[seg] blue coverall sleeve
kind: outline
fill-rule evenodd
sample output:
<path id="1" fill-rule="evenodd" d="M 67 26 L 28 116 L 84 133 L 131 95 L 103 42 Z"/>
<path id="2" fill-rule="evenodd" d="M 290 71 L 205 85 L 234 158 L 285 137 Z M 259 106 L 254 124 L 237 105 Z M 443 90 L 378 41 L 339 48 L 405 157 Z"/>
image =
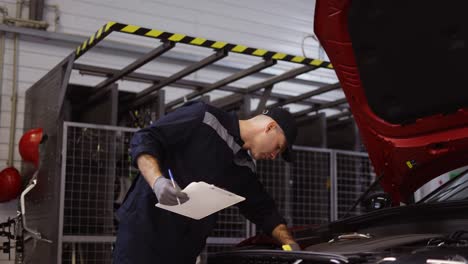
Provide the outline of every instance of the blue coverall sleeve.
<path id="1" fill-rule="evenodd" d="M 154 124 L 149 127 L 137 131 L 132 138 L 130 144 L 130 154 L 132 158 L 132 165 L 137 168 L 136 162 L 139 155 L 144 154 L 148 154 L 156 158 L 160 163 L 164 163 L 166 157 L 167 151 L 186 141 L 194 130 L 201 124 L 204 114 L 204 104 L 200 103 L 195 103 L 187 106 L 184 106 L 160 119 Z"/>
<path id="2" fill-rule="evenodd" d="M 278 211 L 277 207 L 274 200 L 271 197 L 266 191 L 264 187 L 259 181 L 256 176 L 252 174 L 244 186 L 243 191 L 240 193 L 247 199 L 239 205 L 240 212 L 248 219 L 259 226 L 265 233 L 271 235 L 274 228 L 280 224 L 286 224 L 285 220 Z"/>

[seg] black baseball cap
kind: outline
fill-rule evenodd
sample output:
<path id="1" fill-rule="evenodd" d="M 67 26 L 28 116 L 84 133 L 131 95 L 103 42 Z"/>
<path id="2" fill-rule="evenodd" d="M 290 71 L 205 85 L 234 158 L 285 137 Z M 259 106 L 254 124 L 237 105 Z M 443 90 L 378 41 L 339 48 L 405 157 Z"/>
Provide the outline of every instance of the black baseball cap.
<path id="1" fill-rule="evenodd" d="M 285 135 L 287 144 L 287 148 L 285 150 L 282 154 L 283 159 L 288 162 L 292 162 L 294 158 L 293 155 L 292 145 L 294 144 L 297 134 L 297 129 L 296 122 L 292 114 L 288 111 L 279 107 L 263 110 L 263 114 L 270 117 L 277 122 L 283 131 Z"/>

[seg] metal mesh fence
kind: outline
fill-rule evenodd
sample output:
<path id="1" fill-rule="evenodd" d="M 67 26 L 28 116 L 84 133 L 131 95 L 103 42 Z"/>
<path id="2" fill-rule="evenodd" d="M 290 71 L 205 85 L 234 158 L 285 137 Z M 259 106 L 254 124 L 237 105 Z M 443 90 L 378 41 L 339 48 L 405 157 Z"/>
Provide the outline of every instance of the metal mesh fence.
<path id="1" fill-rule="evenodd" d="M 305 150 L 297 150 L 294 164 L 290 165 L 280 160 L 258 162 L 257 171 L 260 179 L 277 204 L 280 211 L 287 220 L 289 225 L 300 226 L 325 223 L 329 220 L 329 204 L 330 190 L 329 186 L 330 168 L 330 153 L 317 151 Z"/>
<path id="2" fill-rule="evenodd" d="M 104 243 L 100 242 L 92 243 L 73 243 L 69 242 L 67 243 L 63 243 L 62 263 L 65 264 L 112 264 L 112 257 L 113 243 Z"/>
<path id="3" fill-rule="evenodd" d="M 338 153 L 336 154 L 337 174 L 337 186 L 338 214 L 338 218 L 344 217 L 353 204 L 366 190 L 375 179 L 375 174 L 368 158 L 366 155 L 361 155 L 354 153 Z M 359 204 L 354 211 L 349 212 L 349 216 L 358 215 L 364 212 Z"/>
<path id="4" fill-rule="evenodd" d="M 208 261 L 208 255 L 211 253 L 221 252 L 225 252 L 231 250 L 235 250 L 235 249 L 234 245 L 229 244 L 208 244 L 200 254 L 199 258 L 199 262 L 196 263 L 199 264 L 206 264 Z"/>
<path id="5" fill-rule="evenodd" d="M 66 152 L 63 219 L 63 235 L 70 237 L 88 236 L 87 241 L 94 241 L 90 236 L 98 239 L 94 242 L 78 243 L 64 242 L 62 251 L 63 263 L 111 263 L 112 243 L 99 241 L 99 237 L 115 235 L 117 226 L 114 217 L 114 210 L 122 200 L 128 188 L 128 179 L 137 172 L 131 166 L 128 154 L 129 143 L 134 131 L 100 126 L 74 125 L 74 123 L 66 126 Z M 290 165 L 280 160 L 257 162 L 258 177 L 277 204 L 281 214 L 285 216 L 290 225 L 299 226 L 318 225 L 329 221 L 332 207 L 330 179 L 335 171 L 337 179 L 337 202 L 338 217 L 342 217 L 352 204 L 365 190 L 375 178 L 368 158 L 365 154 L 336 151 L 336 162 L 332 162 L 335 151 L 304 148 L 298 148 L 296 152 L 296 162 Z M 207 252 L 215 252 L 229 248 L 244 238 L 254 235 L 245 218 L 240 215 L 238 207 L 232 207 L 219 212 L 217 224 L 211 235 L 211 239 L 201 257 L 204 261 Z M 362 208 L 358 207 L 351 215 L 359 214 Z M 336 168 L 331 168 L 331 164 L 336 164 Z"/>
<path id="6" fill-rule="evenodd" d="M 120 193 L 120 177 L 128 177 L 131 172 L 130 162 L 128 158 L 129 143 L 132 133 L 105 129 L 68 126 L 67 131 L 66 174 L 65 189 L 63 235 L 114 235 L 116 231 L 114 219 L 114 210 L 115 202 Z"/>
<path id="7" fill-rule="evenodd" d="M 248 224 L 246 219 L 239 213 L 239 209 L 235 206 L 223 210 L 218 214 L 218 218 L 216 226 L 212 232 L 211 237 L 219 237 L 240 238 L 247 238 L 249 234 L 247 232 L 247 226 Z"/>
<path id="8" fill-rule="evenodd" d="M 296 151 L 296 160 L 291 169 L 291 173 L 293 182 L 292 191 L 292 224 L 295 226 L 301 226 L 325 223 L 329 221 L 330 211 L 330 152 L 306 151 Z"/>
<path id="9" fill-rule="evenodd" d="M 275 160 L 257 161 L 257 173 L 260 180 L 264 186 L 266 190 L 272 197 L 275 201 L 277 205 L 279 210 L 284 216 L 289 217 L 290 215 L 290 183 L 289 174 L 286 169 L 286 163 L 279 159 Z"/>

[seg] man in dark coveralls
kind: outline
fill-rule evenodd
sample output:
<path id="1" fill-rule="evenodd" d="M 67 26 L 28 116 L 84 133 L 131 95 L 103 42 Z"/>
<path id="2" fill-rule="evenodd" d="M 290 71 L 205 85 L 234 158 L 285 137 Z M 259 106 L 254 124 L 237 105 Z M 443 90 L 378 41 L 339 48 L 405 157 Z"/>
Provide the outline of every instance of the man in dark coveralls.
<path id="1" fill-rule="evenodd" d="M 239 120 L 235 114 L 226 112 L 202 102 L 190 102 L 160 119 L 151 126 L 140 130 L 133 137 L 131 143 L 131 154 L 134 164 L 140 171 L 117 214 L 120 223 L 114 254 L 114 264 L 179 263 L 195 263 L 197 257 L 204 247 L 208 236 L 216 223 L 216 213 L 201 220 L 195 220 L 155 207 L 156 202 L 168 205 L 175 205 L 186 201 L 190 198 L 180 190 L 192 182 L 203 181 L 217 186 L 247 198 L 238 205 L 241 213 L 246 217 L 284 245 L 289 245 L 294 249 L 300 249 L 286 227 L 284 218 L 278 213 L 275 203 L 257 179 L 253 160 L 275 159 L 280 153 L 287 162 L 290 158 L 291 147 L 297 135 L 297 129 L 292 115 L 284 109 L 278 108 L 269 110 L 248 120 Z M 168 168 L 172 171 L 176 185 L 174 189 L 168 174 Z"/>

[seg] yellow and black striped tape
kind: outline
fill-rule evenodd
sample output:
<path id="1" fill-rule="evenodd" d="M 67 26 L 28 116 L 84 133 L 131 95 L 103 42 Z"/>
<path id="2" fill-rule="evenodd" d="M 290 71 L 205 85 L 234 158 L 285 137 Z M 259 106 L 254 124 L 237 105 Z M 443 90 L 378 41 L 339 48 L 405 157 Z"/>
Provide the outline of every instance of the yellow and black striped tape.
<path id="1" fill-rule="evenodd" d="M 171 41 L 177 43 L 183 43 L 191 45 L 217 49 L 226 49 L 227 51 L 256 56 L 265 58 L 302 64 L 307 65 L 311 65 L 323 68 L 333 69 L 333 67 L 330 62 L 298 56 L 295 56 L 282 53 L 274 52 L 262 49 L 251 48 L 246 46 L 217 41 L 208 40 L 203 38 L 188 36 L 181 34 L 167 32 L 154 29 L 150 29 L 138 26 L 113 22 L 109 22 L 103 26 L 94 34 L 92 36 L 76 49 L 76 59 L 103 39 L 112 32 L 116 31 L 125 33 Z"/>

